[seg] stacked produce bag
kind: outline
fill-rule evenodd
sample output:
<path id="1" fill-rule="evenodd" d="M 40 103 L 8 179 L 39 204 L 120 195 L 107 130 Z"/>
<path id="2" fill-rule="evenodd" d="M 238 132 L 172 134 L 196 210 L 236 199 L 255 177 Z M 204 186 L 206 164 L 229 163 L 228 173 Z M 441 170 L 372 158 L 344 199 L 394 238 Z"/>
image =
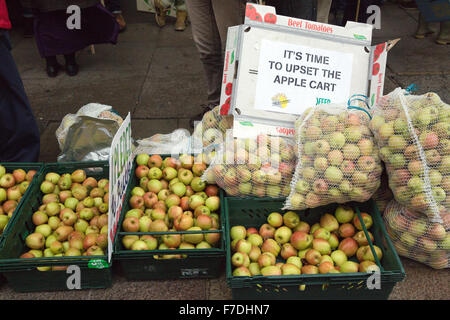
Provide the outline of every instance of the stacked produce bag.
<path id="1" fill-rule="evenodd" d="M 450 108 L 434 92 L 418 96 L 411 95 L 402 89 L 398 88 L 380 100 L 371 123 L 371 127 L 380 150 L 380 157 L 384 161 L 389 179 L 389 186 L 393 193 L 395 201 L 390 202 L 385 212 L 385 221 L 390 234 L 400 255 L 425 263 L 431 267 L 439 269 L 448 267 L 449 255 L 448 232 L 450 228 L 448 208 L 450 204 Z"/>
<path id="2" fill-rule="evenodd" d="M 349 107 L 345 105 L 329 105 L 320 105 L 308 110 L 296 121 L 297 163 L 296 170 L 291 183 L 291 191 L 285 205 L 285 209 L 300 210 L 321 206 L 331 203 L 343 203 L 351 201 L 363 202 L 368 200 L 379 187 L 382 167 L 378 154 L 378 150 L 369 127 L 369 115 L 362 106 Z"/>
<path id="3" fill-rule="evenodd" d="M 257 137 L 244 139 L 234 138 L 228 140 L 220 144 L 210 165 L 202 178 L 210 184 L 213 179 L 229 196 L 248 197 L 246 196 L 263 197 L 286 197 L 290 191 L 290 183 L 296 160 L 294 149 L 294 141 L 291 139 L 271 136 L 266 134 L 259 134 Z"/>
<path id="4" fill-rule="evenodd" d="M 217 106 L 211 110 L 205 113 L 201 121 L 195 124 L 194 134 L 193 135 L 196 142 L 201 142 L 201 147 L 208 147 L 208 146 L 223 142 L 225 138 L 227 130 L 233 127 L 233 115 L 221 115 L 219 106 Z"/>
<path id="5" fill-rule="evenodd" d="M 439 223 L 431 222 L 425 215 L 412 211 L 401 205 L 393 199 L 386 209 L 384 216 L 387 231 L 390 236 L 399 255 L 424 263 L 436 269 L 449 268 L 450 254 L 450 235 L 448 231 L 450 228 L 450 214 L 448 213 L 443 216 L 443 222 Z"/>

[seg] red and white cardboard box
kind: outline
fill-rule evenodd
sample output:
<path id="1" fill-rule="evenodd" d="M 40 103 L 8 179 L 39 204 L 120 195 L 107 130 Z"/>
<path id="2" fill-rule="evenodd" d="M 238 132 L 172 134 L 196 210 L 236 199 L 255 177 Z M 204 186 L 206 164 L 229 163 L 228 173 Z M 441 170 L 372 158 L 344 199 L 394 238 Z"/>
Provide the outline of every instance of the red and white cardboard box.
<path id="1" fill-rule="evenodd" d="M 221 114 L 234 114 L 234 136 L 243 137 L 261 132 L 288 137 L 294 134 L 294 120 L 309 107 L 325 103 L 346 103 L 352 95 L 367 95 L 370 104 L 374 105 L 383 92 L 387 53 L 387 43 L 371 46 L 373 25 L 348 21 L 344 27 L 277 15 L 274 7 L 251 4 L 247 4 L 245 23 L 228 29 L 223 75 L 221 99 Z"/>

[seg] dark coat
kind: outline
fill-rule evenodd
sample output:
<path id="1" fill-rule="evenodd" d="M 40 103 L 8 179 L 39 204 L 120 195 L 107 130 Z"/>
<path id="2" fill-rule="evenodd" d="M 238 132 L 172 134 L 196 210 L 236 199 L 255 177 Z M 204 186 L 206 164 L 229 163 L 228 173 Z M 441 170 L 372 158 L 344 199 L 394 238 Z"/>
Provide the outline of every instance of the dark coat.
<path id="1" fill-rule="evenodd" d="M 65 10 L 71 5 L 77 5 L 81 8 L 91 7 L 99 3 L 99 0 L 21 0 L 22 6 L 26 8 L 38 9 L 42 12 L 46 12 L 60 10 Z"/>

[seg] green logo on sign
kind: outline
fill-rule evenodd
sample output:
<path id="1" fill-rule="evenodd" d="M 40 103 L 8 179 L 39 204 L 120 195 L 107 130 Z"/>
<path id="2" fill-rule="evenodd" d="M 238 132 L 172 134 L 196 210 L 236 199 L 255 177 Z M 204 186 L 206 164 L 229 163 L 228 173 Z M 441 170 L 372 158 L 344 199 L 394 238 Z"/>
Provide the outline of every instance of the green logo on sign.
<path id="1" fill-rule="evenodd" d="M 371 106 L 375 105 L 374 104 L 375 94 L 372 94 L 371 99 Z"/>
<path id="2" fill-rule="evenodd" d="M 231 64 L 233 64 L 234 60 L 234 50 L 231 55 L 230 65 Z"/>
<path id="3" fill-rule="evenodd" d="M 239 123 L 244 126 L 249 126 L 253 127 L 253 124 L 249 121 L 243 121 Z"/>
<path id="4" fill-rule="evenodd" d="M 100 269 L 107 268 L 109 267 L 108 263 L 105 260 L 101 259 L 91 259 L 88 264 L 88 268 Z"/>
<path id="5" fill-rule="evenodd" d="M 363 40 L 367 39 L 364 35 L 360 35 L 354 34 L 354 37 L 359 40 Z"/>

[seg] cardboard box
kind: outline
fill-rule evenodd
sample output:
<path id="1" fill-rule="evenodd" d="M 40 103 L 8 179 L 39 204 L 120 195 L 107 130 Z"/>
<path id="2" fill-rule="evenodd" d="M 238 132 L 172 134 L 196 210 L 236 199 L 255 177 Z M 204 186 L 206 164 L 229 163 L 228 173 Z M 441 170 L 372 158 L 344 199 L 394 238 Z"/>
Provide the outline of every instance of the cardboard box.
<path id="1" fill-rule="evenodd" d="M 221 100 L 221 114 L 234 114 L 234 137 L 243 137 L 261 132 L 288 137 L 294 135 L 294 120 L 308 108 L 318 104 L 329 103 L 346 103 L 353 95 L 366 96 L 373 106 L 382 95 L 383 91 L 387 52 L 387 43 L 371 46 L 373 26 L 349 21 L 344 27 L 277 15 L 274 7 L 251 4 L 247 4 L 245 21 L 243 25 L 231 27 L 228 31 L 224 65 Z"/>

